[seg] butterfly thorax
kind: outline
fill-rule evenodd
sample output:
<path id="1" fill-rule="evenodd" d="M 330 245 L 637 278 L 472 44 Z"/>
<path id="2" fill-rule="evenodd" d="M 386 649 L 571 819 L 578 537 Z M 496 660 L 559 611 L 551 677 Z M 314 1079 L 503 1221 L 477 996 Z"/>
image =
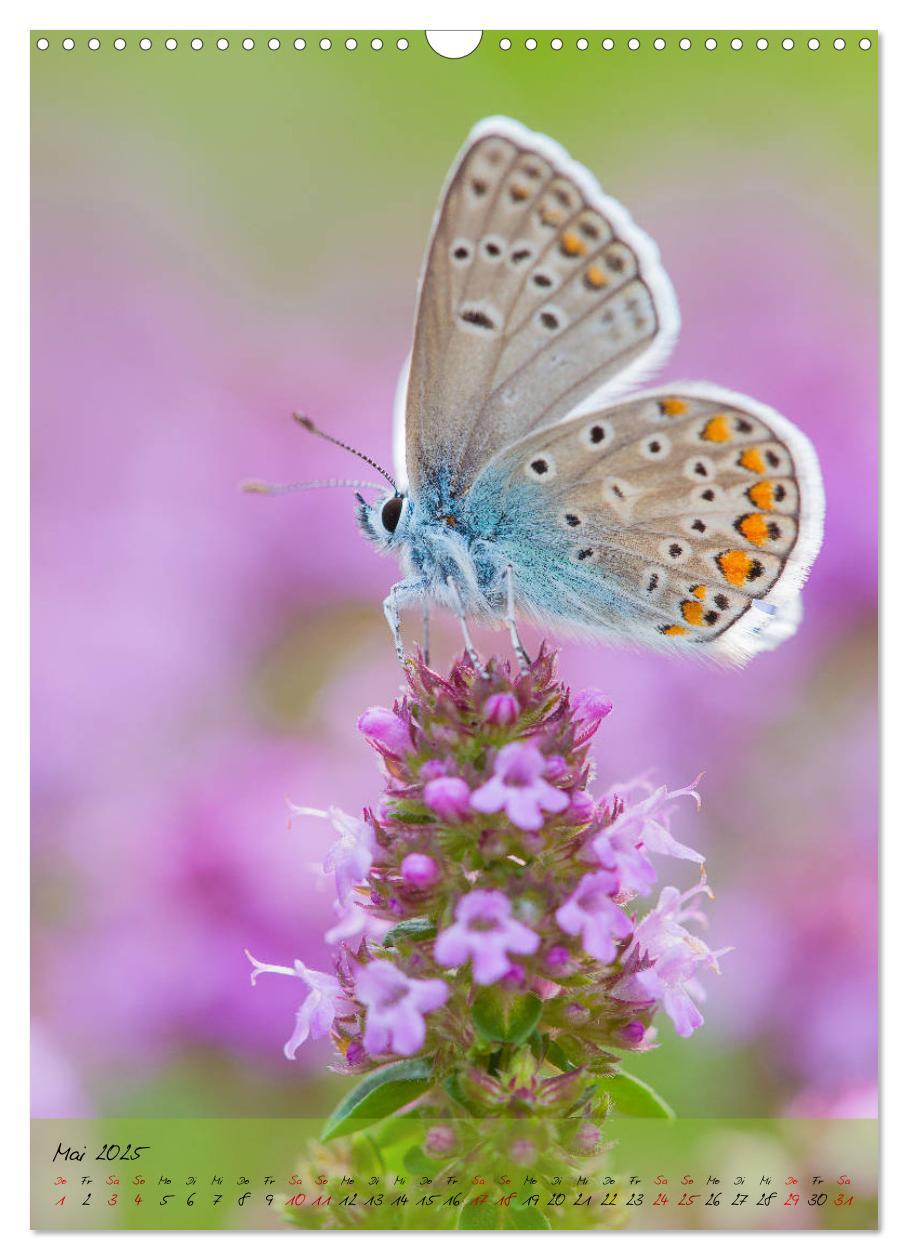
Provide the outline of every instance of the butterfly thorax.
<path id="1" fill-rule="evenodd" d="M 427 598 L 436 604 L 452 607 L 454 600 L 448 578 L 456 583 L 458 599 L 472 616 L 499 617 L 504 598 L 504 573 L 509 559 L 500 530 L 502 512 L 490 487 L 479 486 L 466 494 L 455 493 L 441 477 L 432 477 L 425 486 L 404 496 L 406 502 L 395 530 L 389 534 L 380 524 L 381 505 L 361 505 L 357 516 L 362 533 L 380 550 L 397 552 L 404 575 L 421 583 Z"/>

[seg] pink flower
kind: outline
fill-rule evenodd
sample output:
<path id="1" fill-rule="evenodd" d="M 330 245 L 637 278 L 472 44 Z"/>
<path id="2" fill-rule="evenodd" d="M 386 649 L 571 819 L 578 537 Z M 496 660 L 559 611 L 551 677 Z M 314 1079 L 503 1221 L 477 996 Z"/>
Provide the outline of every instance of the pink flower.
<path id="1" fill-rule="evenodd" d="M 297 1049 L 309 1038 L 316 1040 L 325 1036 L 330 1030 L 338 1013 L 345 1013 L 349 1008 L 349 1003 L 344 999 L 340 985 L 334 976 L 306 968 L 298 959 L 292 967 L 260 963 L 245 949 L 246 958 L 252 963 L 251 984 L 255 984 L 258 976 L 265 972 L 298 977 L 309 987 L 309 993 L 297 1012 L 293 1034 L 283 1047 L 283 1052 L 286 1058 L 293 1060 Z"/>
<path id="2" fill-rule="evenodd" d="M 637 925 L 627 956 L 636 951 L 654 964 L 621 981 L 615 995 L 660 1001 L 679 1036 L 688 1037 L 703 1023 L 703 1017 L 696 1003 L 704 999 L 705 993 L 695 973 L 704 963 L 718 973 L 718 958 L 727 950 L 713 951 L 699 938 L 692 935 L 683 924 L 690 920 L 704 921 L 700 910 L 685 907 L 687 903 L 710 891 L 703 880 L 683 895 L 674 887 L 664 887 L 656 907 Z"/>
<path id="3" fill-rule="evenodd" d="M 446 967 L 458 967 L 471 958 L 474 980 L 481 985 L 492 984 L 506 975 L 512 967 L 508 952 L 524 955 L 535 953 L 540 938 L 531 928 L 512 917 L 510 901 L 504 893 L 494 890 L 475 890 L 460 898 L 455 911 L 455 922 L 439 934 L 435 942 L 434 957 L 439 964 Z"/>
<path id="4" fill-rule="evenodd" d="M 591 847 L 602 867 L 616 876 L 622 891 L 646 895 L 651 891 L 657 879 L 655 868 L 646 856 L 642 846 L 634 843 L 629 833 L 616 832 L 614 827 L 610 827 L 593 841 Z"/>
<path id="5" fill-rule="evenodd" d="M 471 802 L 474 808 L 481 813 L 492 814 L 503 810 L 512 824 L 524 831 L 534 831 L 544 824 L 543 810 L 553 814 L 563 812 L 571 801 L 567 793 L 552 786 L 543 776 L 546 765 L 545 759 L 532 742 L 524 741 L 509 744 L 496 754 L 493 777 L 472 793 Z"/>
<path id="6" fill-rule="evenodd" d="M 570 793 L 570 804 L 568 816 L 571 822 L 584 824 L 590 822 L 596 814 L 597 803 L 590 793 L 582 789 L 577 789 Z"/>
<path id="7" fill-rule="evenodd" d="M 357 728 L 380 753 L 399 758 L 413 752 L 413 746 L 409 728 L 405 721 L 389 709 L 379 706 L 367 708 L 357 721 Z"/>
<path id="8" fill-rule="evenodd" d="M 448 823 L 456 823 L 464 820 L 470 815 L 470 788 L 464 780 L 455 776 L 441 776 L 432 779 L 426 786 L 423 794 L 426 805 L 444 821 Z"/>
<path id="9" fill-rule="evenodd" d="M 339 922 L 324 934 L 325 943 L 334 944 L 359 939 L 365 934 L 368 926 L 368 919 L 364 908 L 355 901 L 350 901 L 346 907 L 337 902 L 335 908 L 339 915 Z"/>
<path id="10" fill-rule="evenodd" d="M 679 944 L 668 950 L 653 966 L 639 973 L 635 978 L 640 993 L 661 1003 L 679 1036 L 687 1038 L 705 1021 L 694 999 L 701 1002 L 705 999 L 705 991 L 694 975 L 702 959 L 698 959 L 683 945 Z"/>
<path id="11" fill-rule="evenodd" d="M 633 931 L 633 923 L 613 898 L 619 887 L 617 879 L 609 872 L 602 871 L 584 875 L 570 898 L 560 907 L 555 916 L 559 927 L 569 935 L 581 935 L 584 951 L 604 964 L 612 962 L 617 954 L 616 940 L 627 936 Z"/>
<path id="12" fill-rule="evenodd" d="M 401 863 L 401 874 L 405 881 L 412 886 L 421 888 L 428 887 L 435 883 L 439 876 L 439 869 L 435 860 L 430 855 L 419 853 L 408 853 Z"/>
<path id="13" fill-rule="evenodd" d="M 509 692 L 500 692 L 492 695 L 486 700 L 483 710 L 483 716 L 491 725 L 504 726 L 511 725 L 516 719 L 521 711 L 516 697 Z"/>
<path id="14" fill-rule="evenodd" d="M 586 740 L 593 735 L 604 718 L 612 711 L 613 705 L 598 688 L 590 688 L 579 691 L 574 697 L 572 707 L 574 721 L 582 727 L 581 737 Z"/>
<path id="15" fill-rule="evenodd" d="M 712 960 L 715 956 L 705 942 L 692 935 L 684 925 L 692 920 L 702 924 L 706 921 L 701 910 L 691 903 L 703 895 L 711 895 L 708 885 L 702 880 L 683 895 L 675 887 L 667 886 L 662 889 L 656 907 L 647 914 L 635 928 L 633 945 L 639 947 L 640 952 L 654 958 L 659 956 L 676 944 L 683 944 L 693 955 Z"/>
<path id="16" fill-rule="evenodd" d="M 356 997 L 367 1008 L 366 1029 L 363 1043 L 367 1052 L 373 1056 L 390 1052 L 403 1056 L 413 1055 L 423 1046 L 425 1038 L 425 1014 L 443 1005 L 448 995 L 447 985 L 441 979 L 413 980 L 387 960 L 374 960 L 358 971 L 355 986 Z"/>
<path id="17" fill-rule="evenodd" d="M 700 795 L 695 791 L 699 778 L 687 787 L 670 792 L 664 785 L 633 805 L 625 801 L 625 808 L 608 830 L 608 835 L 613 841 L 619 837 L 633 846 L 642 846 L 652 852 L 698 862 L 702 864 L 705 860 L 702 854 L 676 841 L 669 832 L 667 824 L 671 809 L 668 803 L 682 796 L 691 796 L 700 808 Z M 625 789 L 617 788 L 614 795 L 621 797 Z"/>
<path id="18" fill-rule="evenodd" d="M 372 823 L 355 819 L 333 806 L 326 811 L 291 804 L 290 808 L 293 814 L 329 818 L 339 836 L 328 852 L 323 863 L 323 871 L 327 874 L 334 873 L 338 899 L 342 907 L 346 905 L 354 886 L 364 881 L 372 865 L 375 853 L 375 838 Z"/>

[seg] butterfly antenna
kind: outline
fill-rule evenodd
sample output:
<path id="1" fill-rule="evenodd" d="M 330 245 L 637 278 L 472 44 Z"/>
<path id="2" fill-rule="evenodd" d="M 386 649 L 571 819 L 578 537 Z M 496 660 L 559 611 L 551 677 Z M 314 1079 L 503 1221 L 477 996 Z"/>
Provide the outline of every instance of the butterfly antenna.
<path id="1" fill-rule="evenodd" d="M 293 419 L 308 431 L 357 456 L 368 464 L 387 480 L 397 494 L 398 492 L 396 483 L 389 473 L 375 461 L 357 449 L 330 435 L 318 428 L 311 419 L 299 413 L 293 412 Z"/>
<path id="2" fill-rule="evenodd" d="M 301 490 L 320 488 L 340 488 L 369 489 L 383 491 L 384 487 L 380 484 L 357 480 L 335 479 L 328 479 L 310 482 L 298 482 L 281 484 L 268 482 L 260 480 L 247 480 L 241 483 L 240 488 L 245 492 L 266 495 L 281 495 Z"/>

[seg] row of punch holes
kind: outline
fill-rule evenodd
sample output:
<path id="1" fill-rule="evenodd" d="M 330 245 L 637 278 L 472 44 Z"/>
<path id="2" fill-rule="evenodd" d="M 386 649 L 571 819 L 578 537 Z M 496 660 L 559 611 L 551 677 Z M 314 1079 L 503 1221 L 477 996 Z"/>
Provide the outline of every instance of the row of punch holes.
<path id="1" fill-rule="evenodd" d="M 545 39 L 528 36 L 522 39 L 500 37 L 497 45 L 503 52 L 522 47 L 530 52 L 546 47 L 559 52 L 572 42 L 578 51 L 585 51 L 599 43 L 582 36 L 573 41 L 566 41 L 560 37 Z M 405 52 L 411 45 L 406 37 L 384 39 L 378 36 L 361 40 L 352 36 L 334 42 L 329 36 L 311 40 L 311 46 L 327 52 L 337 45 L 351 52 L 364 45 L 378 52 L 387 46 Z M 471 36 L 472 32 L 431 32 L 427 34 L 428 44 L 441 55 L 456 59 L 467 55 L 477 47 L 482 33 L 478 31 L 471 47 L 456 42 L 436 39 L 432 36 L 452 34 Z M 258 46 L 265 46 L 273 52 L 287 46 L 302 52 L 310 45 L 303 36 L 287 37 L 284 41 L 275 36 L 258 41 L 248 36 L 237 42 L 244 51 L 252 51 Z M 608 52 L 623 47 L 635 53 L 648 42 L 632 35 L 623 41 L 607 36 L 600 41 L 602 50 Z M 785 36 L 771 42 L 785 51 L 791 51 L 797 46 L 794 38 Z M 180 40 L 170 35 L 159 42 L 166 51 L 175 51 L 180 45 Z M 148 51 L 155 47 L 155 40 L 146 35 L 136 40 L 139 50 Z M 228 51 L 232 41 L 223 36 L 210 41 L 218 51 Z M 184 40 L 190 49 L 198 51 L 205 47 L 205 41 L 197 36 Z M 772 45 L 768 37 L 757 37 L 752 44 L 759 51 L 767 51 Z M 728 46 L 732 51 L 741 51 L 746 46 L 743 38 L 736 36 L 729 39 Z M 656 36 L 650 44 L 655 51 L 663 51 L 670 46 L 665 38 Z M 823 47 L 823 42 L 818 36 L 806 39 L 807 50 L 818 51 Z M 73 51 L 78 46 L 74 37 L 63 37 L 60 45 L 64 51 Z M 676 43 L 681 51 L 691 50 L 695 43 L 690 37 L 680 37 Z M 840 36 L 828 41 L 836 52 L 847 48 L 847 40 Z M 703 39 L 703 47 L 708 51 L 715 51 L 719 46 L 719 40 L 713 36 Z M 116 37 L 109 42 L 116 51 L 126 50 L 128 43 L 124 37 Z M 89 37 L 85 46 L 92 51 L 98 51 L 103 45 L 99 37 Z M 867 36 L 857 39 L 858 47 L 865 52 L 872 47 L 872 40 Z M 36 48 L 44 52 L 51 46 L 48 37 L 37 37 Z M 465 51 L 447 51 L 461 46 Z"/>

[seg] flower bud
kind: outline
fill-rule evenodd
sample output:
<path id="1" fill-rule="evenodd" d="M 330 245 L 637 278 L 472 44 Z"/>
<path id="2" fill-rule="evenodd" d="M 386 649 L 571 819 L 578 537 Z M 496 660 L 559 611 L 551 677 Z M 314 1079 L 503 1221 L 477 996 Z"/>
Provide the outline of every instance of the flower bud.
<path id="1" fill-rule="evenodd" d="M 616 1034 L 619 1039 L 629 1046 L 636 1047 L 640 1045 L 644 1039 L 646 1034 L 646 1027 L 642 1022 L 635 1020 L 628 1023 L 618 1029 Z"/>
<path id="2" fill-rule="evenodd" d="M 345 1053 L 345 1058 L 348 1065 L 352 1067 L 358 1066 L 365 1062 L 367 1055 L 360 1041 L 352 1041 L 348 1046 Z"/>
<path id="3" fill-rule="evenodd" d="M 593 1123 L 585 1121 L 580 1127 L 576 1135 L 575 1142 L 577 1153 L 583 1156 L 591 1156 L 597 1153 L 601 1144 L 602 1135 L 600 1129 Z"/>
<path id="4" fill-rule="evenodd" d="M 463 822 L 470 814 L 470 788 L 463 779 L 452 775 L 432 779 L 424 789 L 424 803 L 443 820 L 448 823 Z"/>
<path id="5" fill-rule="evenodd" d="M 434 1125 L 427 1131 L 424 1144 L 424 1153 L 431 1158 L 444 1158 L 453 1153 L 457 1145 L 457 1135 L 451 1127 L 446 1125 Z"/>
<path id="6" fill-rule="evenodd" d="M 545 764 L 545 773 L 548 778 L 553 779 L 561 779 L 567 774 L 568 770 L 567 762 L 563 756 L 559 755 L 554 755 L 547 758 Z"/>
<path id="7" fill-rule="evenodd" d="M 404 720 L 390 710 L 380 706 L 374 706 L 367 709 L 360 717 L 357 722 L 358 729 L 379 752 L 399 758 L 414 751 L 408 725 Z"/>
<path id="8" fill-rule="evenodd" d="M 415 887 L 422 888 L 428 887 L 435 883 L 439 876 L 439 868 L 434 858 L 427 854 L 419 853 L 411 853 L 406 855 L 401 864 L 401 875 L 407 883 Z"/>
<path id="9" fill-rule="evenodd" d="M 499 982 L 502 986 L 511 989 L 519 989 L 526 983 L 526 971 L 521 965 L 514 963 L 509 969 L 501 978 Z"/>
<path id="10" fill-rule="evenodd" d="M 588 792 L 579 789 L 571 793 L 570 805 L 564 816 L 567 821 L 586 824 L 591 821 L 595 815 L 596 809 L 596 801 Z"/>
<path id="11" fill-rule="evenodd" d="M 469 1067 L 460 1074 L 458 1081 L 460 1089 L 466 1099 L 476 1104 L 483 1110 L 487 1110 L 501 1103 L 503 1099 L 503 1094 L 497 1079 L 475 1067 Z"/>
<path id="12" fill-rule="evenodd" d="M 520 713 L 520 707 L 516 698 L 510 692 L 500 692 L 492 695 L 486 700 L 483 711 L 483 715 L 486 721 L 493 725 L 500 726 L 512 725 Z"/>
<path id="13" fill-rule="evenodd" d="M 573 716 L 575 721 L 584 724 L 602 721 L 612 710 L 613 706 L 602 691 L 596 688 L 589 688 L 580 691 L 575 696 L 573 702 Z"/>
<path id="14" fill-rule="evenodd" d="M 509 1153 L 513 1162 L 521 1166 L 529 1166 L 533 1164 L 537 1156 L 536 1146 L 529 1138 L 520 1138 L 511 1143 Z"/>
<path id="15" fill-rule="evenodd" d="M 547 953 L 544 960 L 547 968 L 559 974 L 564 974 L 570 969 L 571 957 L 570 951 L 564 946 L 553 946 Z"/>

